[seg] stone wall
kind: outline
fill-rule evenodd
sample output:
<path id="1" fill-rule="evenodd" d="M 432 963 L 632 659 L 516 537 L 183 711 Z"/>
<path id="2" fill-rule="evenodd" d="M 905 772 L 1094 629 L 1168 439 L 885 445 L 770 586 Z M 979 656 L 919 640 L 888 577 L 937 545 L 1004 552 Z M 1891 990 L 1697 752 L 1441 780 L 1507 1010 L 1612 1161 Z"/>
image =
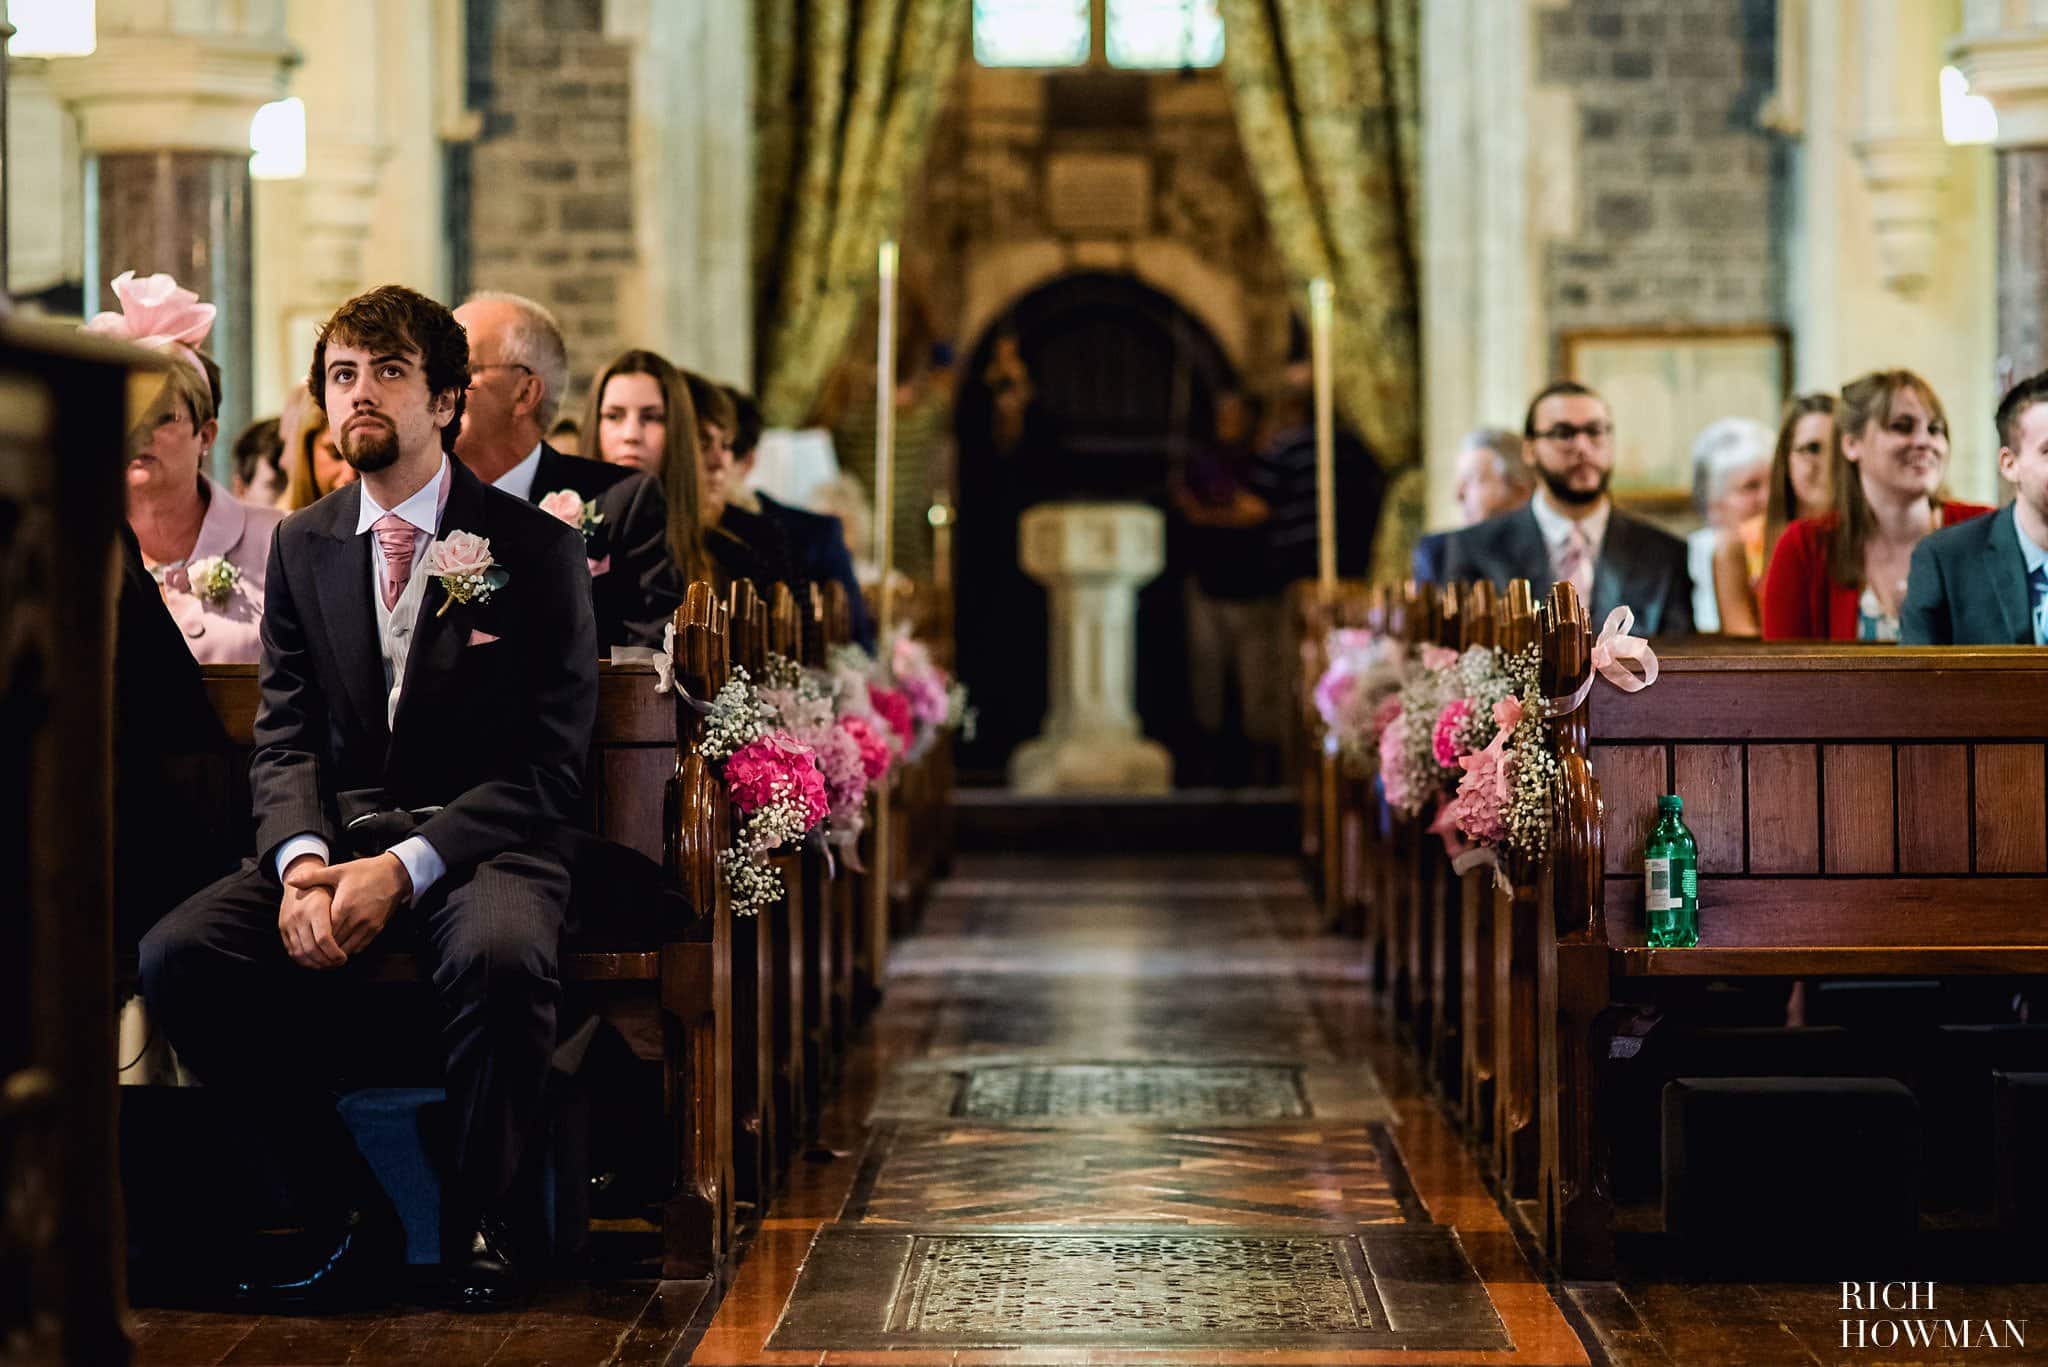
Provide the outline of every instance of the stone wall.
<path id="1" fill-rule="evenodd" d="M 630 126 L 632 111 L 629 44 L 605 36 L 603 0 L 492 0 L 488 87 L 472 79 L 472 95 L 482 97 L 483 130 L 471 153 L 467 280 L 456 283 L 467 290 L 500 289 L 528 295 L 551 307 L 561 321 L 570 352 L 572 379 L 564 411 L 577 414 L 589 379 L 622 347 L 623 301 L 637 275 Z"/>
<path id="2" fill-rule="evenodd" d="M 1758 125 L 1759 109 L 1774 89 L 1776 18 L 1774 0 L 1572 0 L 1537 15 L 1536 82 L 1539 91 L 1563 92 L 1576 116 L 1576 229 L 1547 243 L 1543 288 L 1551 334 L 1576 328 L 1781 322 L 1789 170 L 1786 150 Z"/>

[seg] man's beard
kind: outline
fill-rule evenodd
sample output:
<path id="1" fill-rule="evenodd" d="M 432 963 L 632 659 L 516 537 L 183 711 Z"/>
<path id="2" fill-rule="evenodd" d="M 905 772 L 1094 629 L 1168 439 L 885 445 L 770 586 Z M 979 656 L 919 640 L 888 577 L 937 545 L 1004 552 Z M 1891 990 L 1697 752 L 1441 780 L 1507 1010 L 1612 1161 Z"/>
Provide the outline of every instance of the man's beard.
<path id="1" fill-rule="evenodd" d="M 399 449 L 395 432 L 387 426 L 380 426 L 366 433 L 359 427 L 352 427 L 342 434 L 338 446 L 346 462 L 359 473 L 374 473 L 391 466 L 398 459 Z"/>
<path id="2" fill-rule="evenodd" d="M 1611 470 L 1602 472 L 1597 486 L 1590 491 L 1573 488 L 1569 482 L 1569 474 L 1558 474 L 1544 467 L 1538 466 L 1538 472 L 1552 498 L 1558 503 L 1571 506 L 1586 506 L 1597 502 L 1607 494 L 1611 478 Z"/>

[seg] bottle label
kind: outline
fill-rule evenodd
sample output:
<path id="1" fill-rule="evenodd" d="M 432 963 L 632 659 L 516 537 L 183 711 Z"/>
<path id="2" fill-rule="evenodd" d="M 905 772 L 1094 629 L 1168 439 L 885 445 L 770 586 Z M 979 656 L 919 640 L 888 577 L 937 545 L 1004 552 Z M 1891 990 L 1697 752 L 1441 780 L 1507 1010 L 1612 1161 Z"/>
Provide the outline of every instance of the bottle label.
<path id="1" fill-rule="evenodd" d="M 1698 898 L 1698 877 L 1696 867 L 1689 865 L 1682 870 L 1681 888 L 1683 899 L 1689 903 L 1696 903 Z"/>
<path id="2" fill-rule="evenodd" d="M 1681 905 L 1672 885 L 1672 861 L 1668 858 L 1646 858 L 1645 863 L 1646 895 L 1646 909 L 1651 912 L 1675 910 Z"/>

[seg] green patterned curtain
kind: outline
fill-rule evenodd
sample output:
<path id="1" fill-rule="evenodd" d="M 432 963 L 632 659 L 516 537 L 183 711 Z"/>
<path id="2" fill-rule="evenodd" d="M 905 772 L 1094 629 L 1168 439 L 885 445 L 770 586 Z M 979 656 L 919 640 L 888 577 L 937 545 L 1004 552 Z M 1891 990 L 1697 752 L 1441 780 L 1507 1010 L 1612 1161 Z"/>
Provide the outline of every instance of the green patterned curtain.
<path id="1" fill-rule="evenodd" d="M 970 6 L 963 0 L 758 0 L 756 37 L 757 71 L 755 261 L 758 391 L 769 423 L 792 426 L 807 419 L 875 282 L 878 245 L 897 230 L 908 185 L 922 165 L 936 114 L 963 45 Z"/>
<path id="2" fill-rule="evenodd" d="M 1305 282 L 1320 275 L 1332 279 L 1336 303 L 1333 325 L 1334 385 L 1338 406 L 1393 475 L 1376 544 L 1375 577 L 1402 578 L 1422 514 L 1417 258 L 1418 0 L 1220 0 L 1227 33 L 1225 71 L 1248 164 L 1260 189 L 1268 221 L 1305 310 Z"/>

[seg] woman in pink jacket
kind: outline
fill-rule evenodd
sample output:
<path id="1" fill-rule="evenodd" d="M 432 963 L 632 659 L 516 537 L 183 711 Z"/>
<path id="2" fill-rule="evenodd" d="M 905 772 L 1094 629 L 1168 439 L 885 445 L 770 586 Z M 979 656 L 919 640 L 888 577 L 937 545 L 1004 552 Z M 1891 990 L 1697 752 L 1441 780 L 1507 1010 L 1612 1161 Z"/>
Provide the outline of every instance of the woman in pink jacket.
<path id="1" fill-rule="evenodd" d="M 170 358 L 166 381 L 150 409 L 129 434 L 125 476 L 127 512 L 146 564 L 158 583 L 167 608 L 199 663 L 256 663 L 259 657 L 265 574 L 272 536 L 284 513 L 242 503 L 203 473 L 206 456 L 217 434 L 216 389 L 196 349 L 209 332 L 214 310 L 163 274 L 137 281 L 130 271 L 112 282 L 123 312 L 100 314 L 88 327 L 90 331 L 128 340 Z"/>

